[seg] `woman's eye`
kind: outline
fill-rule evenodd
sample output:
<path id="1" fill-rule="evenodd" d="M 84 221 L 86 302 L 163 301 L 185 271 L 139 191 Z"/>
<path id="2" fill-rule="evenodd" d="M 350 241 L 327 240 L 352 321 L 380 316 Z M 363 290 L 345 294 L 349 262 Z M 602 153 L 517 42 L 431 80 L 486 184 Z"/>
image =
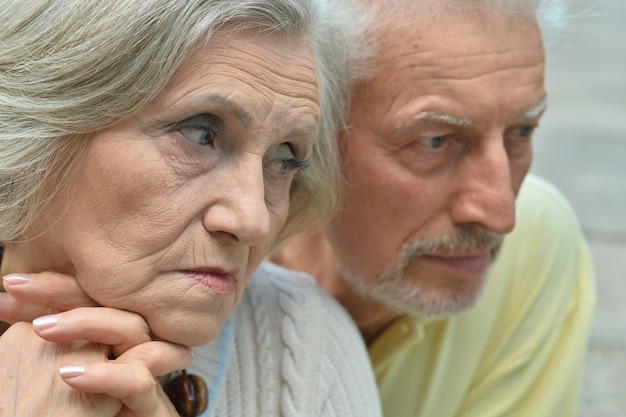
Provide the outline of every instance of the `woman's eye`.
<path id="1" fill-rule="evenodd" d="M 441 147 L 446 141 L 447 137 L 442 135 L 440 136 L 436 136 L 425 139 L 420 140 L 419 142 L 423 145 L 429 148 L 433 149 L 437 149 Z"/>
<path id="2" fill-rule="evenodd" d="M 216 121 L 214 116 L 210 115 L 198 115 L 200 116 L 195 116 L 180 123 L 177 127 L 177 131 L 186 139 L 200 145 L 213 145 L 217 136 L 219 135 L 220 128 L 220 124 Z"/>
<path id="3" fill-rule="evenodd" d="M 274 175 L 281 175 L 288 174 L 292 172 L 306 169 L 309 165 L 308 161 L 297 160 L 293 155 L 289 146 L 287 145 L 283 145 L 273 155 L 269 155 L 266 165 Z"/>
<path id="4" fill-rule="evenodd" d="M 293 171 L 297 171 L 302 170 L 307 168 L 309 164 L 308 161 L 299 161 L 294 158 L 290 158 L 286 159 L 281 159 L 273 162 L 273 169 L 276 173 L 281 174 L 285 174 L 289 173 Z"/>
<path id="5" fill-rule="evenodd" d="M 186 138 L 200 145 L 213 145 L 215 137 L 214 132 L 208 129 L 201 127 L 184 127 L 179 129 L 179 132 Z"/>

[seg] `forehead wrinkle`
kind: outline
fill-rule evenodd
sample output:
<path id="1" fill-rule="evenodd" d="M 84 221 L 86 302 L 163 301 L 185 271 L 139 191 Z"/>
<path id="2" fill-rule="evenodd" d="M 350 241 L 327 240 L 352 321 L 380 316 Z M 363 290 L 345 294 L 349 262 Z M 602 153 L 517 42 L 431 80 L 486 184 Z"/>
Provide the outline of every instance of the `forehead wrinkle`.
<path id="1" fill-rule="evenodd" d="M 302 98 L 302 87 L 312 87 L 315 91 L 313 95 L 304 97 L 317 102 L 319 94 L 317 76 L 312 58 L 308 55 L 302 56 L 293 51 L 284 56 L 268 49 L 262 54 L 252 53 L 235 44 L 229 52 L 236 51 L 241 52 L 231 57 L 229 54 L 228 60 L 239 61 L 243 64 L 238 69 L 251 75 L 253 79 L 260 80 L 268 88 L 278 95 L 288 97 Z M 265 71 L 258 71 L 258 68 L 250 68 L 251 63 Z"/>
<path id="2" fill-rule="evenodd" d="M 450 115 L 428 111 L 424 111 L 412 117 L 408 121 L 404 121 L 396 124 L 396 129 L 402 129 L 414 126 L 419 122 L 423 120 L 432 121 L 458 127 L 472 127 L 476 124 L 471 120 Z"/>
<path id="3" fill-rule="evenodd" d="M 269 127 L 280 133 L 280 138 L 294 138 L 316 134 L 319 127 L 319 109 L 316 105 L 313 113 L 302 113 L 298 110 L 302 108 L 308 109 L 308 104 L 292 102 L 288 106 L 282 105 L 282 101 L 276 98 L 281 94 L 276 92 L 275 96 L 270 97 L 267 101 L 267 105 L 272 108 L 269 113 L 264 113 L 263 117 L 271 122 Z M 271 88 L 270 91 L 275 92 Z"/>
<path id="4" fill-rule="evenodd" d="M 242 125 L 247 128 L 254 122 L 254 117 L 243 109 L 243 108 L 236 103 L 218 94 L 209 94 L 205 95 L 202 95 L 187 97 L 187 100 L 202 101 L 225 108 L 229 113 L 239 120 Z"/>
<path id="5" fill-rule="evenodd" d="M 287 139 L 292 138 L 296 139 L 297 138 L 309 136 L 313 134 L 317 133 L 318 128 L 318 124 L 310 124 L 305 126 L 301 126 L 291 129 L 285 136 Z"/>
<path id="6" fill-rule="evenodd" d="M 524 122 L 530 120 L 535 119 L 541 115 L 545 111 L 547 107 L 547 99 L 545 96 L 540 102 L 523 113 L 515 122 Z"/>
<path id="7" fill-rule="evenodd" d="M 513 71 L 526 70 L 536 68 L 542 71 L 545 62 L 542 48 L 526 47 L 521 46 L 514 49 L 507 47 L 502 47 L 495 50 L 468 50 L 447 52 L 450 48 L 446 46 L 439 48 L 429 45 L 409 48 L 405 48 L 399 45 L 390 45 L 379 54 L 381 70 L 375 73 L 380 74 L 386 74 L 386 71 L 393 71 L 399 79 L 405 74 L 410 77 L 417 70 L 422 72 L 420 76 L 433 81 L 455 79 L 459 81 L 470 80 L 478 80 Z M 481 65 L 477 66 L 478 61 Z"/>

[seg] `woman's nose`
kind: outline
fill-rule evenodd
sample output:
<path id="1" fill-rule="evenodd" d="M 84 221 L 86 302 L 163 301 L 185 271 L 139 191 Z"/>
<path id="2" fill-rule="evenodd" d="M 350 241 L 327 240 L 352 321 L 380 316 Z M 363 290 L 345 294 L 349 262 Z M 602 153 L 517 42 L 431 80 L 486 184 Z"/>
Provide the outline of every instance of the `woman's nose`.
<path id="1" fill-rule="evenodd" d="M 217 186 L 223 187 L 223 196 L 208 207 L 203 220 L 205 228 L 212 233 L 220 232 L 230 235 L 238 244 L 246 246 L 254 246 L 271 236 L 271 215 L 266 200 L 262 161 L 253 157 L 244 163 L 233 163 L 226 172 L 222 172 L 220 176 L 222 180 Z"/>

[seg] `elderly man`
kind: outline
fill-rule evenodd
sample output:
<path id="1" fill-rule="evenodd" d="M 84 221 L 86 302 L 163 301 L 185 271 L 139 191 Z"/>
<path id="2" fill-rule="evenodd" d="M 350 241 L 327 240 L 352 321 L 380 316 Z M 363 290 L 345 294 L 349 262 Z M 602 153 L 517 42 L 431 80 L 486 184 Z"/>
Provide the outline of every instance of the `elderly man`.
<path id="1" fill-rule="evenodd" d="M 528 173 L 532 155 L 531 136 L 547 104 L 543 80 L 544 54 L 537 16 L 558 24 L 551 11 L 560 9 L 559 2 L 546 0 L 540 13 L 535 12 L 535 0 L 362 0 L 371 49 L 367 77 L 356 83 L 347 124 L 340 137 L 344 179 L 340 210 L 323 231 L 305 234 L 291 242 L 274 260 L 287 266 L 308 272 L 351 313 L 368 345 L 387 417 L 566 417 L 575 415 L 583 360 L 595 298 L 594 275 L 588 250 L 571 207 L 553 187 Z"/>
<path id="2" fill-rule="evenodd" d="M 359 327 L 367 343 L 387 417 L 484 417 L 488 416 L 559 417 L 575 415 L 583 362 L 595 298 L 594 275 L 589 252 L 571 208 L 552 186 L 528 173 L 532 157 L 531 137 L 545 109 L 544 54 L 538 20 L 552 21 L 562 5 L 548 2 L 537 13 L 534 1 L 443 1 L 410 0 L 389 2 L 370 0 L 364 13 L 371 16 L 367 31 L 374 47 L 369 76 L 356 84 L 346 130 L 341 132 L 340 142 L 344 179 L 342 204 L 335 218 L 323 231 L 299 237 L 273 259 L 278 263 L 313 274 L 321 286 L 343 304 Z"/>

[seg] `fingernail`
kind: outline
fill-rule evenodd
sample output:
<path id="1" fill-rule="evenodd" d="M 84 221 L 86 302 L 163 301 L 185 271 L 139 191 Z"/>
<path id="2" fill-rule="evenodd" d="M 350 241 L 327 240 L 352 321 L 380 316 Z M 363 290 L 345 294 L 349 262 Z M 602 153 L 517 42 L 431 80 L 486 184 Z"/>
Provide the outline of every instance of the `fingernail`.
<path id="1" fill-rule="evenodd" d="M 33 326 L 40 330 L 43 330 L 48 329 L 54 326 L 58 323 L 58 317 L 54 315 L 50 315 L 52 316 L 46 316 L 35 319 L 32 321 Z"/>
<path id="2" fill-rule="evenodd" d="M 8 283 L 12 285 L 16 285 L 28 283 L 30 280 L 30 275 L 24 274 L 8 274 L 10 275 L 3 276 L 3 280 Z"/>
<path id="3" fill-rule="evenodd" d="M 61 367 L 59 371 L 61 376 L 65 378 L 70 378 L 79 376 L 83 374 L 85 369 L 84 366 L 63 366 L 65 367 Z"/>

